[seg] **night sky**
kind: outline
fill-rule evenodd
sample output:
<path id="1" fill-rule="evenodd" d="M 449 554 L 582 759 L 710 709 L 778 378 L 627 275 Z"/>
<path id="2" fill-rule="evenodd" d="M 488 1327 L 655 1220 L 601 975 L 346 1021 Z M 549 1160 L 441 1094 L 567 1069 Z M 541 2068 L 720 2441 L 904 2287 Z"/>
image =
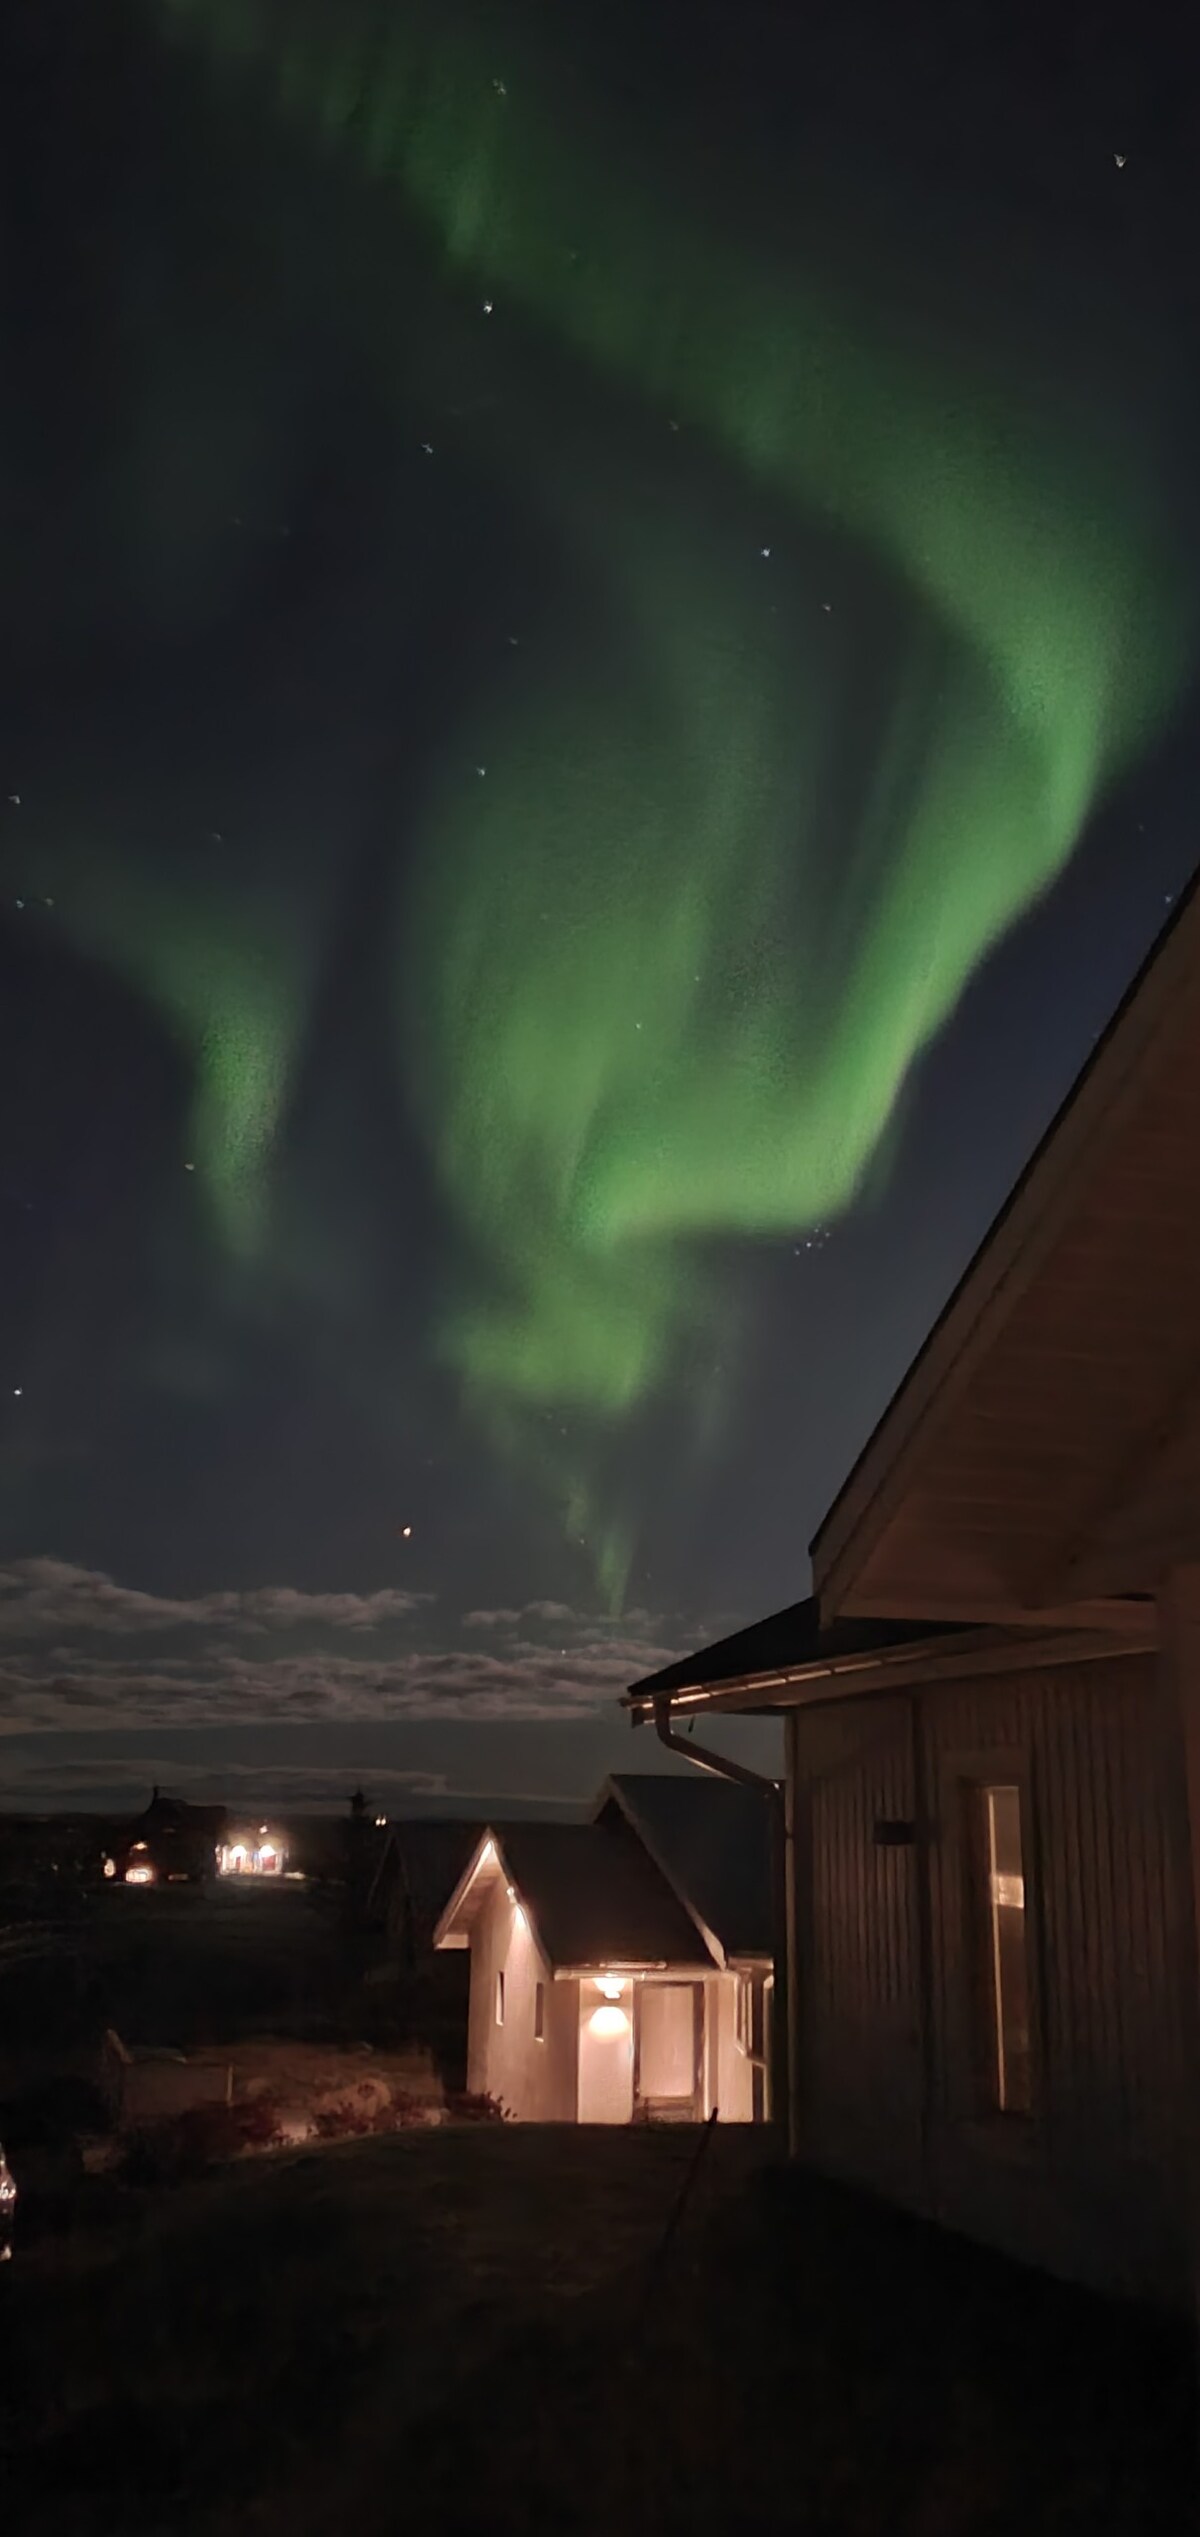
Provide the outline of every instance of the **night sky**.
<path id="1" fill-rule="evenodd" d="M 1113 14 L 772 8 L 755 1 L 10 0 L 0 24 L 4 268 L 0 432 L 0 1805 L 123 1800 L 146 1784 L 333 1801 L 361 1777 L 388 1806 L 584 1799 L 607 1767 L 654 1764 L 613 1707 L 629 1679 L 808 1590 L 807 1538 L 1195 862 L 1196 306 L 1190 72 Z M 736 1748 L 772 1763 L 767 1727 Z"/>

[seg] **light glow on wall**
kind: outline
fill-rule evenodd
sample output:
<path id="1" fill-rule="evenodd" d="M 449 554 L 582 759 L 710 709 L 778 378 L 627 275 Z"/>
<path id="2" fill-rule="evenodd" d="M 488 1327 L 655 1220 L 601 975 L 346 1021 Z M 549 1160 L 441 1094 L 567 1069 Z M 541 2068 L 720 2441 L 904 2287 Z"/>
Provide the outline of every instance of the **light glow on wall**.
<path id="1" fill-rule="evenodd" d="M 589 2026 L 593 2035 L 602 2040 L 613 2039 L 626 2034 L 629 2028 L 629 2020 L 624 2010 L 617 2005 L 605 2004 L 595 2009 L 590 2017 Z"/>

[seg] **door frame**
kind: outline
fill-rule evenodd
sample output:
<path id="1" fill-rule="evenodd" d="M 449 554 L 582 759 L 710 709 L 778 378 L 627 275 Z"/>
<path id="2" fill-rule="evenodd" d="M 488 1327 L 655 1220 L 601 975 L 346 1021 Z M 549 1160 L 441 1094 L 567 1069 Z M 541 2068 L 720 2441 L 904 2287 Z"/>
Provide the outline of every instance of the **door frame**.
<path id="1" fill-rule="evenodd" d="M 704 2117 L 704 2068 L 706 1981 L 703 1976 L 682 1976 L 635 1982 L 633 2000 L 632 2121 L 666 2120 L 699 2121 Z M 689 2097 L 651 2098 L 643 2095 L 641 2088 L 641 2046 L 642 2002 L 647 1989 L 664 1990 L 669 1988 L 690 1989 L 693 1995 L 693 2085 Z"/>

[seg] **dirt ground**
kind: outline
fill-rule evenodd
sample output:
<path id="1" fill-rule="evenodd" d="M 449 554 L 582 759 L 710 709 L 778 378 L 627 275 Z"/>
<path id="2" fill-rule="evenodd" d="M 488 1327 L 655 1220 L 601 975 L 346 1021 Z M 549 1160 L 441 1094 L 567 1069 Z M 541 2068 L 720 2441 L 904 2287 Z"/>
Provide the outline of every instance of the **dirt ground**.
<path id="1" fill-rule="evenodd" d="M 695 2132 L 461 2127 L 249 2163 L 195 2187 L 138 2193 L 108 2185 L 0 2275 L 0 2476 L 11 2537 L 212 2537 L 234 2525 L 256 2537 L 381 2537 L 415 2523 L 423 2531 L 785 2531 L 840 2537 L 1178 2536 L 1190 2522 L 1193 2359 L 1185 2333 L 1054 2286 L 774 2163 L 767 2136 L 731 2129 L 713 2138 L 674 2242 L 663 2241 L 700 2138 Z"/>

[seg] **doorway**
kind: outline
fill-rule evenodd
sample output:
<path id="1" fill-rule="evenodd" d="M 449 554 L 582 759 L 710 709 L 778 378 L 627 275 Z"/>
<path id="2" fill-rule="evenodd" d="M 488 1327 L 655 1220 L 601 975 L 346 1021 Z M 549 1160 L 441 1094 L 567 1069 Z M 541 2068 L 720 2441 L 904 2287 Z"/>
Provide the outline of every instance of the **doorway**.
<path id="1" fill-rule="evenodd" d="M 702 1981 L 645 1981 L 634 1988 L 633 2120 L 700 2121 L 703 2112 L 704 1986 Z"/>

